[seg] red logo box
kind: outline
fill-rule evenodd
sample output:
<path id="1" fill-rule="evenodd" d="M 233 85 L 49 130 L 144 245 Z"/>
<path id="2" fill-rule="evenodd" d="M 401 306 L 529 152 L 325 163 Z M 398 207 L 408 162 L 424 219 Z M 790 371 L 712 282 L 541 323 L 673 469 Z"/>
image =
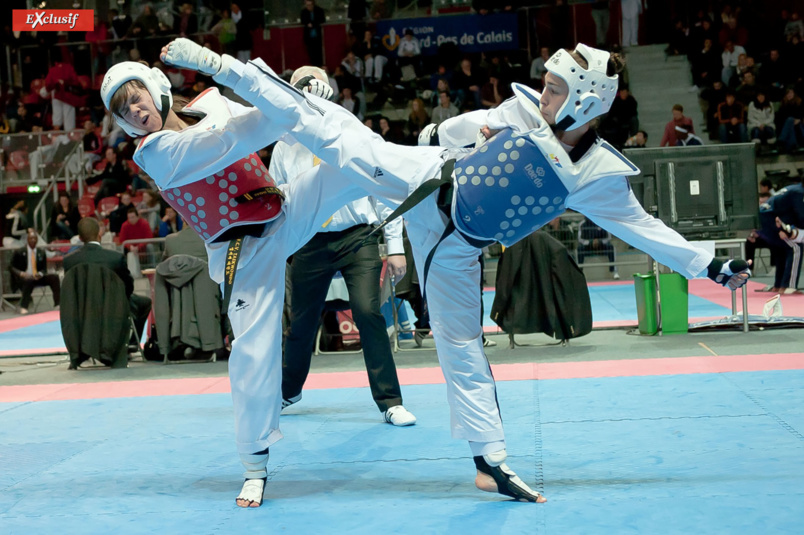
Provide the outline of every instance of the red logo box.
<path id="1" fill-rule="evenodd" d="M 94 31 L 94 10 L 78 9 L 74 10 L 58 9 L 50 10 L 13 10 L 13 31 Z"/>

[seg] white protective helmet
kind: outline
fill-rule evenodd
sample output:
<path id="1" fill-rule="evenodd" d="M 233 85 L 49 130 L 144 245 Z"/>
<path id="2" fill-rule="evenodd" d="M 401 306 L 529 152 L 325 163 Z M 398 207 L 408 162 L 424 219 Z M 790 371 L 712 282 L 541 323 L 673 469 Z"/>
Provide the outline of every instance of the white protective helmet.
<path id="1" fill-rule="evenodd" d="M 105 75 L 101 88 L 101 97 L 105 106 L 109 110 L 111 100 L 116 91 L 125 83 L 131 80 L 137 80 L 143 83 L 152 97 L 157 108 L 160 112 L 163 126 L 173 103 L 173 98 L 170 91 L 171 85 L 169 80 L 163 72 L 156 68 L 149 68 L 142 63 L 127 61 L 112 66 Z M 148 132 L 142 129 L 134 127 L 111 110 L 118 125 L 128 134 L 133 137 L 145 136 Z"/>
<path id="2" fill-rule="evenodd" d="M 574 50 L 588 62 L 588 68 L 581 67 L 567 50 L 559 49 L 545 64 L 547 71 L 567 82 L 569 90 L 567 98 L 556 114 L 556 126 L 559 130 L 570 131 L 609 111 L 616 95 L 618 86 L 618 75 L 610 76 L 606 74 L 610 53 L 578 43 Z"/>

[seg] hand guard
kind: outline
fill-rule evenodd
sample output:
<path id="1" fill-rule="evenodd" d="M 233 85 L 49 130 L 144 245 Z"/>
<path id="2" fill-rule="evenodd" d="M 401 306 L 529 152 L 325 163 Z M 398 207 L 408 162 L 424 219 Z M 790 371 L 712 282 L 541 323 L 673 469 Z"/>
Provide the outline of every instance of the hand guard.
<path id="1" fill-rule="evenodd" d="M 419 133 L 418 142 L 418 146 L 439 146 L 439 142 L 437 130 L 438 126 L 437 124 L 431 123 L 423 128 Z"/>
<path id="2" fill-rule="evenodd" d="M 167 52 L 164 57 L 164 64 L 194 70 L 212 76 L 218 73 L 221 67 L 222 60 L 220 55 L 207 48 L 203 47 L 188 39 L 184 38 L 178 38 L 167 45 Z"/>
<path id="3" fill-rule="evenodd" d="M 782 222 L 780 218 L 777 217 L 776 220 L 777 227 L 781 229 L 779 230 L 784 233 L 787 237 L 795 242 L 800 243 L 802 239 L 798 228 L 791 224 L 786 223 Z"/>
<path id="4" fill-rule="evenodd" d="M 714 258 L 707 269 L 707 277 L 719 284 L 732 290 L 736 290 L 745 285 L 751 275 L 750 266 L 745 260 L 739 259 L 731 260 L 724 262 Z M 742 276 L 744 273 L 746 277 Z"/>
<path id="5" fill-rule="evenodd" d="M 311 75 L 308 75 L 297 81 L 293 86 L 300 90 L 315 95 L 324 99 L 329 100 L 333 94 L 333 89 L 329 84 Z"/>

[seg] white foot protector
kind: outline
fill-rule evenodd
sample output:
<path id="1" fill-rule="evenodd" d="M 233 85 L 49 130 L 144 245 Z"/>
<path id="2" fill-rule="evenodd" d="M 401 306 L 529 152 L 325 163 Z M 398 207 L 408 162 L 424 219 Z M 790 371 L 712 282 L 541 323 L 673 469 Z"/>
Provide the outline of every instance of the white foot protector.
<path id="1" fill-rule="evenodd" d="M 246 505 L 237 504 L 241 507 L 259 507 L 262 502 L 266 478 L 261 479 L 246 479 L 239 495 L 237 496 L 236 501 L 242 500 L 246 502 Z"/>

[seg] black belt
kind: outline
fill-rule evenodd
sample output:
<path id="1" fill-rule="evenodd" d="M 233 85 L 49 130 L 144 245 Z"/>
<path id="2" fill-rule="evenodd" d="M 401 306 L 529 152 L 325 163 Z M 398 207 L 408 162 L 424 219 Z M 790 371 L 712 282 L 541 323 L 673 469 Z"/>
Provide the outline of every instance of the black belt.
<path id="1" fill-rule="evenodd" d="M 237 267 L 242 247 L 243 237 L 230 241 L 226 258 L 224 276 L 224 288 L 222 306 L 222 313 L 227 315 L 234 282 L 237 271 Z"/>

